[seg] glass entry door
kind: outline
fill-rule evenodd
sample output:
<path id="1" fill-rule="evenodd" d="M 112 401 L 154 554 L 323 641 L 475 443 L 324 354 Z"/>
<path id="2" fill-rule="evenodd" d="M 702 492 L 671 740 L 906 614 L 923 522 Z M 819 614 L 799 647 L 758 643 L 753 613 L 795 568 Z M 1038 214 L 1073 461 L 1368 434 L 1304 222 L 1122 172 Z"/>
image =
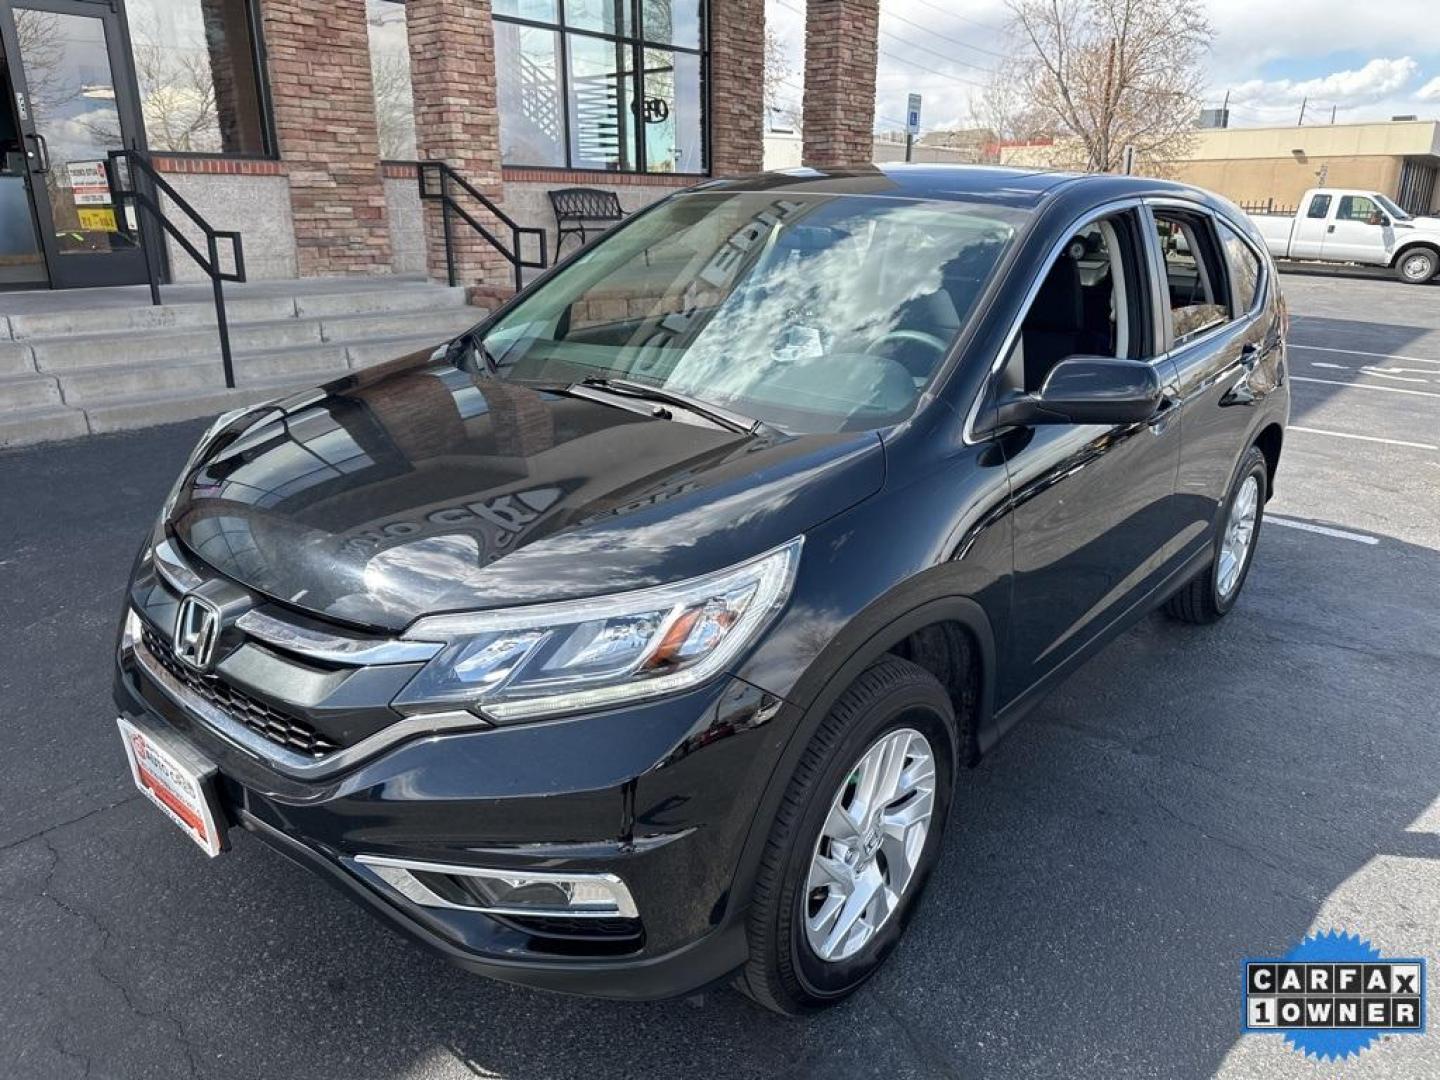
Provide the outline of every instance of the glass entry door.
<path id="1" fill-rule="evenodd" d="M 52 285 L 56 288 L 135 283 L 147 279 L 137 233 L 121 231 L 108 188 L 108 151 L 141 145 L 137 111 L 118 15 L 108 2 L 79 0 L 0 0 L 0 21 L 34 214 Z"/>

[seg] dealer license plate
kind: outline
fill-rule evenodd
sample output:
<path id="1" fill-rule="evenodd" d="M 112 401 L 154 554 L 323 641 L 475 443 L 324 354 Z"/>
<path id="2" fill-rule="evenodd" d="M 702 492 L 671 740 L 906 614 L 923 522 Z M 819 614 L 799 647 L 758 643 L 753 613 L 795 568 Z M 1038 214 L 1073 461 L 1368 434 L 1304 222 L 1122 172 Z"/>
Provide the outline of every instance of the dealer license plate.
<path id="1" fill-rule="evenodd" d="M 173 740 L 159 738 L 121 716 L 117 722 L 136 785 L 144 795 L 212 858 L 229 847 L 215 797 L 214 786 L 215 767 L 189 748 Z"/>

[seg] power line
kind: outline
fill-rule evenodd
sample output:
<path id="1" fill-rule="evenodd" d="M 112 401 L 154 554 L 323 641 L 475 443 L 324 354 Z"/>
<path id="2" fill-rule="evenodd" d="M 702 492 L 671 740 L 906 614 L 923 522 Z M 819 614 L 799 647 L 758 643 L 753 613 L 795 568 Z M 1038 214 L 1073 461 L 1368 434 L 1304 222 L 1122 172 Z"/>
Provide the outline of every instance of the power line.
<path id="1" fill-rule="evenodd" d="M 964 22 L 995 32 L 1002 32 L 1003 28 L 982 22 L 957 13 L 930 0 L 915 0 L 915 2 L 920 3 L 924 6 L 931 8 L 959 21 Z"/>
<path id="2" fill-rule="evenodd" d="M 993 69 L 956 59 L 938 51 L 916 43 L 908 41 L 891 32 L 881 28 L 878 33 L 890 38 L 908 47 L 918 49 L 935 56 L 949 63 L 957 64 L 989 75 L 994 75 L 998 73 Z"/>
<path id="3" fill-rule="evenodd" d="M 1001 59 L 1011 59 L 1006 54 L 993 50 L 971 44 L 962 40 L 939 32 L 900 15 L 889 12 L 882 12 L 883 17 L 899 21 L 949 43 Z"/>

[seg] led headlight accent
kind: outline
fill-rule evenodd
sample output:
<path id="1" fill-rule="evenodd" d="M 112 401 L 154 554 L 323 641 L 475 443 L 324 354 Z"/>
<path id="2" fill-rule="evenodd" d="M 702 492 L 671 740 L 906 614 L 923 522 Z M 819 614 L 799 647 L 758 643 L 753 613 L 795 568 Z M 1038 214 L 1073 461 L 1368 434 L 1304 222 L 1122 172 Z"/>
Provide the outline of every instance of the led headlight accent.
<path id="1" fill-rule="evenodd" d="M 404 635 L 405 639 L 447 643 L 394 701 L 399 707 L 463 704 L 501 723 L 654 697 L 695 686 L 724 670 L 759 633 L 789 598 L 804 537 L 799 537 L 759 557 L 716 573 L 674 584 L 604 597 L 495 611 L 429 617 L 417 621 Z"/>

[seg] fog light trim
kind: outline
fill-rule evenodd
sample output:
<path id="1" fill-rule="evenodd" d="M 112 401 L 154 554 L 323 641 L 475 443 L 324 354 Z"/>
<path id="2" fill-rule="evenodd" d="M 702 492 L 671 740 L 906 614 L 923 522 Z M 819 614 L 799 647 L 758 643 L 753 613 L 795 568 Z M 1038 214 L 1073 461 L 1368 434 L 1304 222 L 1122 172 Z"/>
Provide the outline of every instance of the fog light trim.
<path id="1" fill-rule="evenodd" d="M 499 915 L 542 917 L 638 918 L 638 912 L 628 888 L 618 876 L 610 873 L 552 872 L 513 868 L 499 869 L 408 860 L 362 854 L 354 857 L 354 861 L 408 900 L 421 906 Z M 471 880 L 501 894 L 508 892 L 517 893 L 530 886 L 550 886 L 587 898 L 577 905 L 573 898 L 569 904 L 542 904 L 484 903 L 477 898 L 474 903 L 460 903 L 439 894 L 416 874 L 430 874 Z"/>

